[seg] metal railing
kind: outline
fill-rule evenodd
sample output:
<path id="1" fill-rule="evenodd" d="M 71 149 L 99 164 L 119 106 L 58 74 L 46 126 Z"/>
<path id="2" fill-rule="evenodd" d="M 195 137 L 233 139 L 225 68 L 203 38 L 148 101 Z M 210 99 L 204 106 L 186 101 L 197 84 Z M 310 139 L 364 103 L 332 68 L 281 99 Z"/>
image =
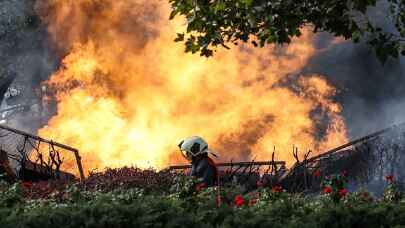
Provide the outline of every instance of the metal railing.
<path id="1" fill-rule="evenodd" d="M 75 148 L 50 140 L 7 126 L 0 124 L 0 149 L 7 152 L 9 158 L 15 161 L 19 166 L 24 167 L 29 164 L 35 168 L 40 167 L 39 171 L 48 173 L 46 174 L 53 176 L 54 172 L 63 171 L 65 167 L 76 164 L 81 181 L 85 179 L 79 151 Z M 73 155 L 74 158 L 68 157 Z"/>

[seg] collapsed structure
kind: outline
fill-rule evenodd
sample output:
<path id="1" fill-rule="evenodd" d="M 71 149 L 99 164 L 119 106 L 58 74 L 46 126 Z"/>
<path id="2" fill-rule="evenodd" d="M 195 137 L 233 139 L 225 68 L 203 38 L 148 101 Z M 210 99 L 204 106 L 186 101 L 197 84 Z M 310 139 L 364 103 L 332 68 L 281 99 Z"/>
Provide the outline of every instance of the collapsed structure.
<path id="1" fill-rule="evenodd" d="M 220 169 L 221 184 L 233 183 L 237 182 L 246 186 L 248 190 L 254 189 L 258 182 L 269 186 L 280 185 L 292 192 L 314 192 L 319 190 L 321 178 L 316 173 L 326 176 L 338 173 L 344 170 L 350 174 L 350 184 L 352 188 L 361 187 L 372 189 L 384 182 L 384 175 L 395 175 L 398 182 L 404 182 L 405 174 L 401 169 L 405 164 L 405 154 L 401 153 L 405 150 L 405 122 L 374 133 L 347 143 L 317 156 L 309 157 L 310 153 L 306 153 L 303 160 L 299 161 L 297 148 L 294 152 L 297 162 L 287 170 L 285 161 L 274 161 L 274 152 L 270 161 L 232 162 L 217 164 Z M 34 181 L 52 179 L 58 179 L 71 180 L 76 179 L 74 175 L 63 171 L 62 164 L 66 162 L 71 169 L 72 164 L 76 166 L 81 179 L 85 179 L 80 157 L 77 149 L 12 128 L 0 124 L 0 173 L 6 173 L 8 180 L 18 179 Z M 175 165 L 168 168 L 169 172 L 189 169 L 190 165 Z"/>
<path id="2" fill-rule="evenodd" d="M 284 161 L 274 161 L 274 152 L 271 161 L 234 162 L 226 163 L 219 163 L 218 166 L 222 168 L 222 184 L 238 179 L 238 183 L 252 187 L 251 185 L 256 185 L 257 181 L 270 186 L 279 185 L 292 192 L 314 192 L 320 190 L 320 183 L 323 177 L 343 172 L 350 173 L 349 184 L 351 188 L 366 187 L 377 192 L 379 187 L 385 180 L 385 175 L 392 175 L 396 176 L 398 184 L 405 181 L 405 174 L 402 170 L 405 164 L 405 122 L 376 132 L 354 140 L 345 144 L 315 156 L 310 157 L 310 151 L 304 155 L 301 162 L 298 155 L 298 149 L 294 148 L 293 154 L 296 159 L 296 163 L 290 168 L 286 169 Z M 187 165 L 176 165 L 168 167 L 171 170 L 185 170 L 191 167 Z"/>
<path id="3" fill-rule="evenodd" d="M 81 179 L 84 180 L 84 175 L 80 156 L 78 150 L 69 146 L 60 143 L 45 139 L 35 135 L 3 125 L 0 125 L 0 171 L 6 174 L 8 180 L 17 178 L 23 180 L 35 181 L 53 179 L 73 180 L 76 178 L 73 174 L 63 171 L 63 164 L 65 163 L 70 166 L 74 163 L 77 167 L 78 173 Z"/>
<path id="4" fill-rule="evenodd" d="M 304 156 L 304 160 L 295 164 L 285 175 L 280 177 L 280 183 L 291 191 L 297 192 L 314 191 L 319 190 L 322 177 L 338 174 L 344 172 L 349 174 L 349 187 L 354 189 L 362 187 L 379 192 L 381 184 L 385 182 L 385 175 L 391 175 L 395 176 L 398 183 L 404 182 L 405 178 L 405 173 L 402 171 L 405 164 L 405 123 L 401 123 L 360 138 L 318 155 L 310 158 Z"/>
<path id="5" fill-rule="evenodd" d="M 275 161 L 273 156 L 271 161 L 231 162 L 217 164 L 221 169 L 223 183 L 231 182 L 236 180 L 240 183 L 248 183 L 255 184 L 259 180 L 270 185 L 278 184 L 291 191 L 314 191 L 319 190 L 320 178 L 314 176 L 315 171 L 325 176 L 345 170 L 351 174 L 353 188 L 362 185 L 371 188 L 384 180 L 384 175 L 390 174 L 396 176 L 398 181 L 403 181 L 405 175 L 401 169 L 405 163 L 405 154 L 401 153 L 405 150 L 405 124 L 400 124 L 358 139 L 316 156 L 310 157 L 310 153 L 303 155 L 304 159 L 300 162 L 297 150 L 293 152 L 297 162 L 291 168 L 287 169 L 284 161 Z M 0 172 L 7 173 L 10 179 L 37 180 L 53 178 L 70 179 L 76 178 L 71 174 L 63 171 L 63 164 L 77 167 L 77 174 L 84 180 L 84 175 L 78 150 L 74 148 L 19 130 L 0 124 Z M 17 98 L 21 92 L 16 86 L 12 87 L 15 76 L 11 73 L 2 78 L 0 85 L 0 101 L 6 100 L 7 106 L 0 111 L 2 121 L 7 123 L 9 118 L 16 113 L 32 109 L 32 103 Z M 185 170 L 191 167 L 185 165 L 170 166 L 168 170 Z M 37 102 L 40 105 L 40 99 L 36 98 Z"/>

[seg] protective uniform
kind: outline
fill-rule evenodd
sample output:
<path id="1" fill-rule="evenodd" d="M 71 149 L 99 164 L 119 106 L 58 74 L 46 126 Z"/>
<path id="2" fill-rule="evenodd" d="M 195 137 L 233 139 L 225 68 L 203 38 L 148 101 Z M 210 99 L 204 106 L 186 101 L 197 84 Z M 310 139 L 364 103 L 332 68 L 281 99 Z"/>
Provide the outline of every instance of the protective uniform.
<path id="1" fill-rule="evenodd" d="M 212 186 L 216 184 L 218 176 L 218 172 L 215 163 L 208 155 L 208 153 L 214 154 L 208 150 L 208 145 L 205 140 L 198 136 L 192 136 L 181 141 L 178 145 L 184 157 L 191 162 L 191 170 L 190 175 L 195 177 L 199 179 L 200 183 L 203 183 L 208 186 Z"/>

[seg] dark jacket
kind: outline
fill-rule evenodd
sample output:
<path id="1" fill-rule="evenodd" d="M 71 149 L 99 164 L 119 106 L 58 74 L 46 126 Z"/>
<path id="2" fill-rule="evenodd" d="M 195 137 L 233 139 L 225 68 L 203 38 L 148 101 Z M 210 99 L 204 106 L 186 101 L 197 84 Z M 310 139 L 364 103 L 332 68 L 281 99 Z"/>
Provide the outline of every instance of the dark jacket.
<path id="1" fill-rule="evenodd" d="M 211 158 L 209 158 L 207 154 L 204 154 L 193 159 L 191 163 L 191 171 L 190 175 L 195 177 L 199 179 L 201 183 L 205 183 L 208 186 L 213 186 L 215 185 L 217 181 L 217 177 L 218 173 L 217 168 Z"/>

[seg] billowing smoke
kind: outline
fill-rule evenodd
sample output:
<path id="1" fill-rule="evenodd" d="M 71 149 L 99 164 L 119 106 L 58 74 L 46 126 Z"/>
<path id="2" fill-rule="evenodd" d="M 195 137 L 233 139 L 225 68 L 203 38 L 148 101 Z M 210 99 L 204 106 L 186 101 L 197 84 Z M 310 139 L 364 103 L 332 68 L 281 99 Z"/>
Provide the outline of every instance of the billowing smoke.
<path id="1" fill-rule="evenodd" d="M 291 160 L 290 149 L 295 144 L 301 148 L 315 148 L 317 153 L 347 140 L 342 114 L 352 137 L 387 125 L 399 117 L 405 100 L 400 97 L 405 91 L 401 74 L 404 68 L 403 60 L 391 60 L 383 67 L 368 47 L 339 41 L 327 34 L 313 35 L 306 31 L 301 39 L 281 48 L 271 46 L 265 49 L 234 48 L 230 51 L 220 50 L 212 60 L 184 54 L 182 45 L 173 43 L 174 33 L 182 28 L 182 23 L 167 21 L 169 7 L 160 1 L 133 1 L 91 0 L 63 1 L 8 0 L 0 2 L 0 32 L 2 68 L 15 72 L 31 88 L 38 88 L 41 82 L 50 78 L 48 85 L 57 90 L 58 111 L 39 132 L 43 136 L 80 148 L 86 168 L 134 164 L 161 167 L 180 160 L 175 147 L 181 138 L 193 134 L 201 134 L 221 153 L 224 160 L 269 159 L 275 145 L 280 159 Z M 25 117 L 16 120 L 22 127 L 26 127 L 25 121 L 34 122 Z"/>
<path id="2" fill-rule="evenodd" d="M 333 40 L 330 34 L 322 34 L 317 37 L 315 44 L 318 49 L 317 55 L 313 56 L 303 71 L 304 73 L 318 73 L 323 75 L 336 87 L 339 92 L 336 98 L 343 108 L 343 115 L 347 124 L 350 137 L 356 137 L 405 121 L 405 58 L 401 57 L 398 59 L 389 59 L 384 65 L 377 59 L 373 50 L 368 46 L 364 44 L 354 44 L 350 41 L 334 43 L 330 43 Z M 371 8 L 369 14 L 374 23 L 377 24 L 387 31 L 394 32 L 394 27 L 392 23 L 387 17 L 387 5 L 384 1 L 380 1 L 375 8 Z"/>
<path id="3" fill-rule="evenodd" d="M 222 160 L 270 159 L 275 145 L 278 152 L 277 158 L 292 163 L 291 149 L 294 144 L 303 150 L 314 149 L 316 153 L 346 141 L 345 125 L 340 115 L 341 107 L 331 99 L 335 94 L 335 90 L 320 74 L 295 80 L 294 89 L 281 85 L 280 81 L 292 74 L 299 72 L 314 53 L 312 34 L 304 29 L 302 38 L 283 48 L 272 46 L 262 49 L 235 48 L 229 51 L 220 51 L 213 59 L 206 59 L 184 53 L 184 45 L 173 42 L 176 33 L 184 29 L 183 20 L 168 21 L 170 7 L 168 2 L 136 0 L 120 1 L 106 0 L 38 1 L 36 9 L 51 38 L 53 44 L 65 55 L 60 67 L 52 75 L 46 84 L 55 91 L 58 111 L 39 132 L 41 136 L 54 139 L 77 147 L 82 155 L 85 169 L 109 166 L 135 165 L 162 168 L 169 164 L 183 161 L 176 145 L 179 140 L 190 135 L 202 135 L 210 144 L 211 148 L 219 153 Z M 328 124 L 322 137 L 317 137 L 319 122 L 316 112 L 328 118 Z"/>
<path id="4" fill-rule="evenodd" d="M 2 108 L 6 108 L 18 105 L 25 105 L 28 112 L 19 112 L 12 114 L 13 117 L 8 124 L 19 128 L 34 132 L 42 125 L 41 116 L 33 117 L 33 112 L 38 113 L 38 93 L 39 85 L 42 81 L 47 79 L 52 72 L 56 69 L 58 59 L 50 50 L 46 28 L 43 27 L 34 10 L 35 1 L 31 0 L 2 0 L 0 3 L 0 77 L 4 83 L 4 78 L 15 77 L 12 86 L 15 92 L 20 94 L 7 102 L 3 102 Z M 44 116 L 44 122 L 46 122 L 46 116 Z M 1 113 L 2 115 L 8 113 Z"/>
<path id="5" fill-rule="evenodd" d="M 374 131 L 405 120 L 404 111 L 405 113 L 405 79 L 404 75 L 405 71 L 404 58 L 397 60 L 390 60 L 383 66 L 376 58 L 374 53 L 367 47 L 363 45 L 354 45 L 350 43 L 341 43 L 321 52 L 311 60 L 306 70 L 309 72 L 319 72 L 326 76 L 330 82 L 338 88 L 340 92 L 337 98 L 343 108 L 343 112 L 350 134 L 355 137 Z"/>

